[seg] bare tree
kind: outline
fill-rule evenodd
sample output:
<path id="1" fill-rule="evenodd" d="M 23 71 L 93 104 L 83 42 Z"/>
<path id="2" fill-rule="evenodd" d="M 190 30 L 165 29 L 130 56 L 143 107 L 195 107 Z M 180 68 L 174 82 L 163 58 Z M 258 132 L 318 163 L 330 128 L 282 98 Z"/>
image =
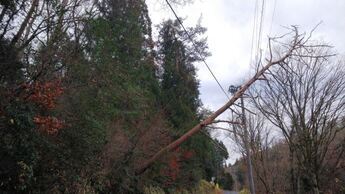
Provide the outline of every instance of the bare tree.
<path id="1" fill-rule="evenodd" d="M 26 82 L 34 81 L 44 77 L 53 78 L 55 74 L 61 74 L 68 60 L 74 60 L 76 54 L 85 44 L 85 32 L 84 28 L 86 20 L 96 16 L 96 12 L 95 2 L 87 0 L 74 0 L 76 1 L 63 0 L 45 1 L 39 0 L 27 1 L 20 0 L 16 1 L 8 1 L 8 3 L 0 3 L 0 40 L 3 46 L 12 48 L 12 54 L 7 54 L 3 56 L 13 56 L 21 63 L 21 67 L 17 67 L 24 72 Z M 14 68 L 14 62 L 9 59 L 2 59 L 2 63 L 7 63 L 1 69 Z M 9 49 L 4 49 L 7 53 Z M 0 79 L 5 76 L 0 75 Z"/>
<path id="2" fill-rule="evenodd" d="M 230 134 L 230 136 L 234 141 L 238 147 L 242 155 L 246 160 L 247 165 L 247 169 L 248 175 L 247 175 L 250 191 L 253 194 L 255 194 L 255 187 L 253 171 L 252 156 L 252 152 L 250 146 L 251 137 L 250 136 L 250 131 L 254 129 L 251 125 L 253 123 L 248 123 L 248 119 L 245 112 L 246 110 L 244 102 L 244 95 L 242 95 L 241 98 L 241 114 L 239 115 L 236 114 L 237 118 L 234 118 L 234 114 L 232 114 L 232 116 L 231 120 L 240 120 L 240 124 L 238 125 L 232 125 L 233 129 Z M 233 93 L 239 89 L 241 87 L 231 86 L 229 88 L 229 92 Z"/>
<path id="3" fill-rule="evenodd" d="M 259 167 L 257 166 L 258 160 L 257 156 L 260 154 L 263 154 L 263 149 L 265 149 L 263 145 L 264 138 L 261 136 L 264 136 L 263 131 L 263 120 L 258 118 L 253 115 L 243 115 L 239 119 L 246 123 L 238 125 L 234 124 L 231 126 L 232 130 L 230 131 L 229 136 L 234 143 L 237 147 L 238 151 L 241 153 L 243 158 L 245 158 L 247 164 L 248 178 L 248 182 L 250 187 L 254 187 L 254 170 L 259 180 L 262 183 L 266 189 L 266 193 L 270 193 L 269 187 L 267 183 L 266 170 L 263 160 L 260 160 L 262 166 Z M 258 173 L 259 170 L 264 170 L 264 174 Z M 256 189 L 251 188 L 251 193 L 254 193 Z M 255 182 L 256 188 L 258 184 Z"/>
<path id="4" fill-rule="evenodd" d="M 283 160 L 280 156 L 285 153 L 280 149 L 281 147 L 279 141 L 275 141 L 276 137 L 272 134 L 272 128 L 267 125 L 268 122 L 262 114 L 255 109 L 255 106 L 250 108 L 246 107 L 253 113 L 245 115 L 245 125 L 233 123 L 228 125 L 232 130 L 228 129 L 230 138 L 237 147 L 237 149 L 242 155 L 243 159 L 245 159 L 247 163 L 247 167 L 248 175 L 246 176 L 252 176 L 253 182 L 255 182 L 255 190 L 259 193 L 277 193 L 278 191 L 283 192 L 283 187 L 281 184 L 285 184 L 285 177 L 280 168 L 283 167 L 279 163 L 283 164 Z M 231 120 L 244 120 L 243 118 L 235 118 L 238 117 L 242 117 L 242 115 L 238 116 L 233 114 Z M 248 163 L 249 158 L 251 161 L 251 169 Z M 249 184 L 251 178 L 249 177 L 248 178 Z M 254 172 L 249 173 L 250 169 Z"/>
<path id="5" fill-rule="evenodd" d="M 265 74 L 265 82 L 260 82 L 251 92 L 253 101 L 256 106 L 272 124 L 279 128 L 283 134 L 289 146 L 290 156 L 292 192 L 299 193 L 308 191 L 316 194 L 320 193 L 320 177 L 325 169 L 326 157 L 330 150 L 330 146 L 338 133 L 344 129 L 344 126 L 339 126 L 340 120 L 344 115 L 345 101 L 345 74 L 343 64 L 340 62 L 336 63 L 332 60 L 333 54 L 331 53 L 328 45 L 320 44 L 305 45 L 296 50 L 292 55 L 277 66 L 270 68 Z"/>

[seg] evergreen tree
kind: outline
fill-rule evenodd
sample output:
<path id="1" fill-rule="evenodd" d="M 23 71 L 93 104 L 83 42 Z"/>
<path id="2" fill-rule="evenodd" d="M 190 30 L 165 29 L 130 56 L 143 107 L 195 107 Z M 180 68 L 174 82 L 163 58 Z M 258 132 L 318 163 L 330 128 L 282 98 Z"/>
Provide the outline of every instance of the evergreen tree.
<path id="1" fill-rule="evenodd" d="M 185 129 L 194 124 L 198 118 L 197 111 L 200 106 L 199 93 L 198 89 L 199 83 L 196 77 L 196 71 L 193 63 L 195 61 L 188 52 L 187 44 L 182 40 L 184 39 L 183 35 L 184 33 L 176 21 L 174 22 L 169 20 L 162 24 L 162 28 L 160 31 L 160 51 L 163 71 L 161 87 L 162 89 L 162 103 L 164 106 L 168 117 L 173 127 L 179 130 Z"/>
<path id="2" fill-rule="evenodd" d="M 77 143 L 70 142 L 66 147 L 73 148 L 72 153 L 80 153 L 76 158 L 84 158 L 85 163 L 95 158 L 102 158 L 98 168 L 102 169 L 107 168 L 107 173 L 100 179 L 95 180 L 101 185 L 99 192 L 112 193 L 135 193 L 137 188 L 134 172 L 133 150 L 142 131 L 149 123 L 153 112 L 157 110 L 159 91 L 158 79 L 156 77 L 156 69 L 153 62 L 153 47 L 151 35 L 151 24 L 145 2 L 141 0 L 115 0 L 113 1 L 102 1 L 98 4 L 101 15 L 87 22 L 86 27 L 86 34 L 87 46 L 85 60 L 80 61 L 86 63 L 75 64 L 70 70 L 76 85 L 84 85 L 76 91 L 70 90 L 73 94 L 67 101 L 77 116 L 77 121 L 70 131 L 65 134 L 68 139 L 78 139 Z M 114 141 L 116 134 L 123 134 L 127 147 L 121 148 L 120 142 Z M 118 153 L 118 156 L 104 154 L 100 156 L 105 147 L 111 147 L 111 153 Z M 136 124 L 144 120 L 141 127 Z M 121 125 L 115 124 L 121 120 Z M 103 161 L 109 161 L 106 165 Z M 104 186 L 106 180 L 108 185 Z"/>
<path id="3" fill-rule="evenodd" d="M 199 25 L 195 28 L 188 28 L 189 32 L 192 36 L 193 40 L 198 47 L 196 49 L 189 41 L 186 34 L 182 29 L 177 21 L 168 20 L 162 24 L 160 32 L 159 47 L 160 60 L 162 65 L 161 83 L 162 93 L 162 105 L 164 108 L 166 116 L 172 127 L 172 133 L 175 138 L 178 137 L 192 126 L 199 122 L 202 116 L 199 112 L 201 105 L 199 98 L 199 83 L 196 77 L 196 70 L 194 66 L 195 62 L 199 61 L 204 57 L 208 56 L 207 50 L 206 39 L 200 37 L 206 30 Z M 204 131 L 205 134 L 198 134 L 194 136 L 175 153 L 179 159 L 179 175 L 175 176 L 174 185 L 171 186 L 188 188 L 189 185 L 198 183 L 202 177 L 210 180 L 221 167 L 221 162 L 224 156 L 219 155 L 215 156 L 216 148 L 211 139 L 208 132 Z M 181 153 L 191 152 L 193 156 L 187 159 L 178 155 Z M 221 157 L 221 159 L 213 159 L 216 157 Z"/>

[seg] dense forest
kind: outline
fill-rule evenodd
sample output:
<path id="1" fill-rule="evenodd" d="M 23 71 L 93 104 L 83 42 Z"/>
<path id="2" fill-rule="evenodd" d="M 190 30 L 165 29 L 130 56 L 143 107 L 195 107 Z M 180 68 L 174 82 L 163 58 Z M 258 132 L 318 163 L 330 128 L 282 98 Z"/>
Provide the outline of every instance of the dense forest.
<path id="1" fill-rule="evenodd" d="M 152 24 L 146 0 L 0 0 L 0 193 L 109 193 L 178 194 L 189 193 L 196 194 L 221 193 L 225 190 L 235 190 L 241 193 L 293 193 L 300 194 L 345 193 L 345 75 L 344 62 L 327 43 L 312 39 L 313 32 L 301 34 L 296 26 L 285 28 L 289 32 L 282 36 L 268 38 L 268 52 L 258 56 L 252 69 L 253 77 L 239 86 L 230 86 L 227 96 L 230 100 L 214 112 L 204 108 L 199 97 L 199 82 L 195 65 L 210 56 L 206 35 L 207 29 L 200 24 L 186 28 L 181 25 L 182 18 L 163 20 L 156 27 Z M 232 165 L 224 165 L 229 154 L 222 141 L 213 138 L 213 131 L 224 131 L 223 135 L 232 140 L 232 145 L 242 156 Z M 189 0 L 171 0 L 172 5 L 182 5 Z M 226 110 L 230 116 L 225 120 L 216 120 Z"/>
<path id="2" fill-rule="evenodd" d="M 162 147 L 182 134 L 191 126 L 207 115 L 200 101 L 194 63 L 200 60 L 191 46 L 184 42 L 186 36 L 176 22 L 171 20 L 163 21 L 159 28 L 159 39 L 154 41 L 152 37 L 152 26 L 145 1 L 137 0 L 70 1 L 66 0 L 47 1 L 3 0 L 0 9 L 0 42 L 0 188 L 1 193 L 141 193 L 152 188 L 157 187 L 169 192 L 186 189 L 190 191 L 196 187 L 202 179 L 209 180 L 219 172 L 224 161 L 228 156 L 223 143 L 212 139 L 209 132 L 205 130 L 159 160 L 152 168 L 140 175 L 135 175 L 135 169 Z M 204 54 L 203 58 L 208 56 L 206 40 L 202 34 L 207 30 L 199 25 L 188 29 Z"/>

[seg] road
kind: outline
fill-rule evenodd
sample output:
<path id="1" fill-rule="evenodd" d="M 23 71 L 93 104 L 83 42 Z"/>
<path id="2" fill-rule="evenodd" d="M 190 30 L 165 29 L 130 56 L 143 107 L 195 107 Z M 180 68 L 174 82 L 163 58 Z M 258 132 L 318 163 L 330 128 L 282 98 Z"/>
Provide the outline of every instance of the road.
<path id="1" fill-rule="evenodd" d="M 239 192 L 235 191 L 228 191 L 224 190 L 223 194 L 239 194 Z"/>

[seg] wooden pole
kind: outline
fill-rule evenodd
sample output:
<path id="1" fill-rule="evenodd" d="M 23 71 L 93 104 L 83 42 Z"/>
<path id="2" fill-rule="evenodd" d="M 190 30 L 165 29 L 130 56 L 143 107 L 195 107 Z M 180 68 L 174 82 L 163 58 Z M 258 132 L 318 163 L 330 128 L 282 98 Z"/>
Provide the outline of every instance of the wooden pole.
<path id="1" fill-rule="evenodd" d="M 241 101 L 242 119 L 242 124 L 244 132 L 244 137 L 243 137 L 245 149 L 246 154 L 247 158 L 248 179 L 251 194 L 255 194 L 255 187 L 254 183 L 253 170 L 251 157 L 251 153 L 249 145 L 249 138 L 248 140 L 249 135 L 247 125 L 245 113 L 244 103 L 243 96 L 241 96 Z"/>

